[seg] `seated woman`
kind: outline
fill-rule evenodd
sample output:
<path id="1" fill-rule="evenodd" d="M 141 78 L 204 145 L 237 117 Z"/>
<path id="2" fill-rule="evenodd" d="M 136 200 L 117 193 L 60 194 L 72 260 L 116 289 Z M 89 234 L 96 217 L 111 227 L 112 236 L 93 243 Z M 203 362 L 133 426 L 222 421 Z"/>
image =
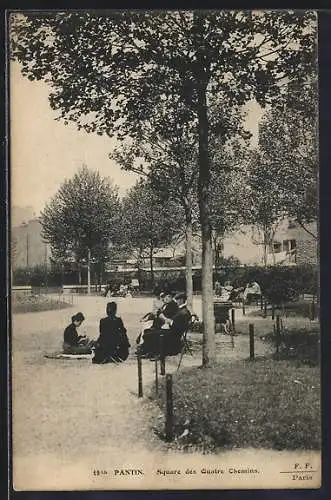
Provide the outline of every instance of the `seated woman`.
<path id="1" fill-rule="evenodd" d="M 141 330 L 136 340 L 136 344 L 143 344 L 143 338 L 144 332 L 150 330 L 153 326 L 155 321 L 165 305 L 164 301 L 165 293 L 161 292 L 161 294 L 158 290 L 154 290 L 154 298 L 153 302 L 152 311 L 144 315 L 141 320 L 142 325 Z"/>
<path id="2" fill-rule="evenodd" d="M 64 332 L 63 353 L 66 354 L 91 354 L 94 342 L 84 335 L 78 335 L 77 328 L 81 325 L 84 320 L 84 315 L 80 312 L 72 316 L 71 320 L 72 320 L 71 324 L 67 326 Z"/>
<path id="3" fill-rule="evenodd" d="M 160 352 L 160 335 L 163 334 L 165 355 L 176 355 L 181 351 L 182 345 L 182 336 L 188 329 L 191 319 L 191 314 L 188 310 L 186 304 L 186 293 L 178 293 L 175 297 L 176 311 L 172 318 L 165 317 L 165 323 L 168 327 L 168 329 L 158 328 L 153 328 L 144 333 L 144 340 L 143 344 L 138 346 L 137 353 L 140 356 L 148 357 L 158 355 Z"/>
<path id="4" fill-rule="evenodd" d="M 92 363 L 101 364 L 112 362 L 123 362 L 129 357 L 129 348 L 130 346 L 124 325 L 121 318 L 116 316 L 117 306 L 116 302 L 109 302 L 106 307 L 106 311 L 107 317 L 100 320 L 99 330 L 100 334 L 95 344 L 95 354 Z"/>
<path id="5" fill-rule="evenodd" d="M 143 345 L 145 335 L 156 330 L 162 329 L 169 329 L 169 325 L 168 320 L 172 319 L 176 314 L 178 309 L 178 305 L 173 297 L 174 295 L 172 292 L 168 291 L 160 294 L 159 307 L 155 313 L 150 313 L 150 315 L 145 315 L 144 319 L 145 319 L 142 330 L 137 339 L 137 344 Z"/>

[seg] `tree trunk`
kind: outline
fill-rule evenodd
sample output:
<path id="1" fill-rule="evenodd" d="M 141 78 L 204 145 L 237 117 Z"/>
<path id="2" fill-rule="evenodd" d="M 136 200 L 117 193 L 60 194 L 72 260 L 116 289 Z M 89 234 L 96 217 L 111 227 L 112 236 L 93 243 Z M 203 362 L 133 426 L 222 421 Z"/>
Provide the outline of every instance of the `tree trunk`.
<path id="1" fill-rule="evenodd" d="M 152 287 L 154 290 L 155 281 L 154 276 L 153 259 L 153 252 L 154 248 L 152 246 L 150 249 L 150 256 L 149 254 L 150 263 L 151 281 Z"/>
<path id="2" fill-rule="evenodd" d="M 79 262 L 77 262 L 78 274 L 78 284 L 81 285 L 82 283 L 82 276 L 81 267 Z"/>
<path id="3" fill-rule="evenodd" d="M 89 249 L 88 248 L 87 266 L 87 293 L 90 294 L 91 292 L 91 268 L 90 270 L 91 264 L 91 250 Z"/>
<path id="4" fill-rule="evenodd" d="M 265 230 L 263 233 L 263 263 L 264 267 L 267 267 L 268 261 L 267 251 L 268 245 L 268 241 L 267 236 Z"/>
<path id="5" fill-rule="evenodd" d="M 198 84 L 198 121 L 199 143 L 199 162 L 198 195 L 202 240 L 202 308 L 203 330 L 203 350 L 202 361 L 204 367 L 216 361 L 215 344 L 215 330 L 213 300 L 213 264 L 212 241 L 212 233 L 210 217 L 209 197 L 210 181 L 210 170 L 208 148 L 208 123 L 206 93 L 206 77 L 204 69 L 200 72 L 203 74 L 199 75 Z M 198 51 L 198 55 L 200 55 L 200 68 L 204 68 L 204 59 L 201 54 L 201 46 Z"/>
<path id="6" fill-rule="evenodd" d="M 189 310 L 192 311 L 193 305 L 193 285 L 192 262 L 192 222 L 191 217 L 186 216 L 186 259 L 185 263 L 186 269 L 185 268 L 186 281 L 186 285 L 187 305 Z"/>

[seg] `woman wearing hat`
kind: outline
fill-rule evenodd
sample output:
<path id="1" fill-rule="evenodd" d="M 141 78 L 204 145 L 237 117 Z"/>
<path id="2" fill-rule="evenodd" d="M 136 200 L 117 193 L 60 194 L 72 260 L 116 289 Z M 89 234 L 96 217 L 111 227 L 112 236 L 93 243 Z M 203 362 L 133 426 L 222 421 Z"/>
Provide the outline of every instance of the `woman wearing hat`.
<path id="1" fill-rule="evenodd" d="M 79 312 L 71 317 L 71 324 L 67 326 L 64 332 L 63 353 L 66 354 L 90 354 L 92 351 L 93 342 L 85 335 L 78 335 L 77 328 L 81 325 L 85 318 L 81 312 Z"/>

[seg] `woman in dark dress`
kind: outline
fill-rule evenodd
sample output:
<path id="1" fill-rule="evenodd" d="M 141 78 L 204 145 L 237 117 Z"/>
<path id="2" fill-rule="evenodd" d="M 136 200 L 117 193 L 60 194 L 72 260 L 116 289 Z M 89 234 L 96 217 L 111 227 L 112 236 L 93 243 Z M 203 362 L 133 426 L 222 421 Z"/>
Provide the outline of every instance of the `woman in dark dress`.
<path id="1" fill-rule="evenodd" d="M 93 359 L 93 363 L 100 364 L 111 362 L 123 362 L 128 358 L 130 346 L 124 325 L 121 318 L 116 316 L 117 305 L 114 301 L 107 304 L 106 311 L 107 317 L 100 320 L 99 330 L 100 334 L 95 344 L 95 354 Z"/>
<path id="2" fill-rule="evenodd" d="M 77 328 L 81 325 L 84 320 L 84 315 L 80 312 L 72 316 L 71 320 L 72 320 L 71 324 L 67 326 L 64 332 L 63 347 L 63 354 L 91 354 L 92 351 L 93 341 L 89 339 L 86 335 L 78 335 Z"/>

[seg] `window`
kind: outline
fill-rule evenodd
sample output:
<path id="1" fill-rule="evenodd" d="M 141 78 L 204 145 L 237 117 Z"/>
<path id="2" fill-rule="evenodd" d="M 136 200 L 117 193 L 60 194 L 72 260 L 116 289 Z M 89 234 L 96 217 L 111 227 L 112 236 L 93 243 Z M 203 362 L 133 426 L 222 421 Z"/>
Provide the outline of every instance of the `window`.
<path id="1" fill-rule="evenodd" d="M 274 254 L 275 253 L 280 253 L 281 251 L 281 243 L 277 242 L 274 242 L 273 247 Z"/>
<path id="2" fill-rule="evenodd" d="M 290 239 L 292 240 L 283 240 L 283 251 L 288 252 L 292 251 L 296 249 L 296 240 L 294 239 Z"/>

